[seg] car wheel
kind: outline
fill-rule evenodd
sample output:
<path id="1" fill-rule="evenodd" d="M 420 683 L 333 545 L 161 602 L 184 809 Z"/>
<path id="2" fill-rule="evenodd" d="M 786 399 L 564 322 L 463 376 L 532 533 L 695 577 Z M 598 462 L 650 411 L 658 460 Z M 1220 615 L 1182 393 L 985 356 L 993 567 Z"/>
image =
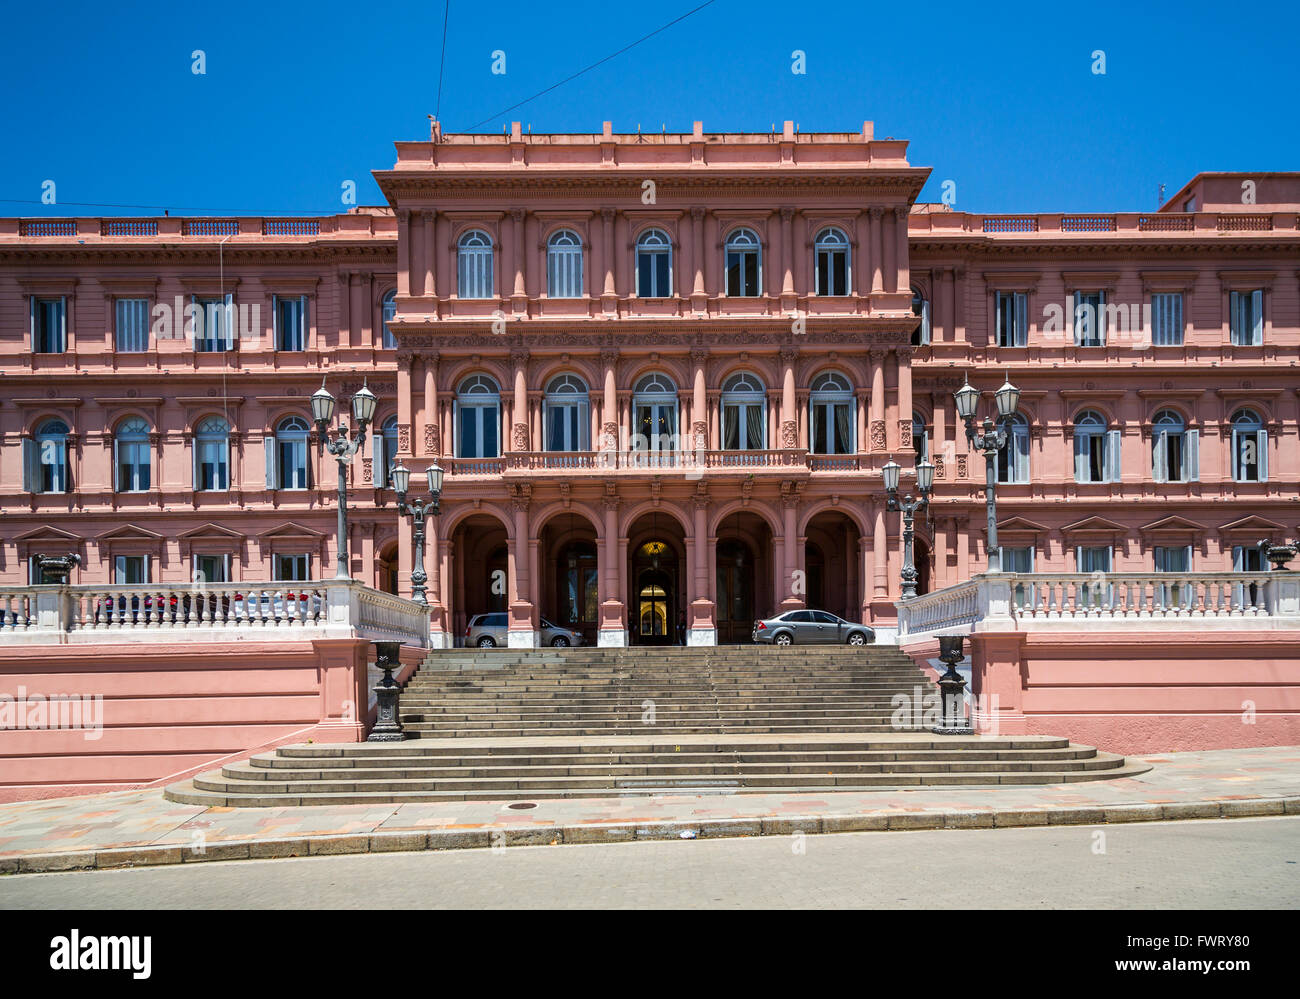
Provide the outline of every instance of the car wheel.
<path id="1" fill-rule="evenodd" d="M 848 636 L 848 644 L 851 646 L 862 646 L 866 644 L 864 635 L 860 632 L 854 632 Z"/>
<path id="2" fill-rule="evenodd" d="M 556 636 L 551 643 L 552 647 L 559 648 L 566 648 L 570 646 L 569 640 L 563 636 Z"/>
<path id="3" fill-rule="evenodd" d="M 792 636 L 788 633 L 779 633 L 774 640 L 774 644 L 781 646 L 788 646 L 793 644 Z"/>
<path id="4" fill-rule="evenodd" d="M 496 644 L 493 638 L 489 636 L 484 636 L 479 639 L 477 644 L 479 648 L 492 648 L 496 646 Z"/>

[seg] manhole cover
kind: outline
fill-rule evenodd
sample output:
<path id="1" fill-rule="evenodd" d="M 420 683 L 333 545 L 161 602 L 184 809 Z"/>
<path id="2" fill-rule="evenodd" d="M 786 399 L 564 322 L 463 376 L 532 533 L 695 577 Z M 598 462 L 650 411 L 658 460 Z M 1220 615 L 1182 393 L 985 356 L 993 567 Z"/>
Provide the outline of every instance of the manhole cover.
<path id="1" fill-rule="evenodd" d="M 507 806 L 508 808 L 518 810 L 525 810 L 537 807 L 535 803 L 523 802 L 518 802 L 516 803 L 512 803 Z"/>

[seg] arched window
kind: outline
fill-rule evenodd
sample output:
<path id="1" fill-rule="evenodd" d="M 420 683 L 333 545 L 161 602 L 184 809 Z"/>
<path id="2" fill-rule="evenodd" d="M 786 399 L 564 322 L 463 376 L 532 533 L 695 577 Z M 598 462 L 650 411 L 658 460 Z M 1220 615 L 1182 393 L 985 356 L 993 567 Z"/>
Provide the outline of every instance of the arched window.
<path id="1" fill-rule="evenodd" d="M 24 487 L 26 491 L 37 493 L 64 493 L 70 491 L 67 437 L 70 431 L 66 423 L 58 419 L 51 419 L 42 424 L 32 439 L 24 441 Z"/>
<path id="2" fill-rule="evenodd" d="M 395 464 L 398 445 L 398 426 L 397 415 L 392 415 L 384 421 L 373 439 L 372 475 L 374 487 L 380 489 L 388 487 L 391 481 L 390 473 Z"/>
<path id="3" fill-rule="evenodd" d="M 1232 433 L 1232 474 L 1234 481 L 1243 482 L 1268 480 L 1268 434 L 1259 415 L 1251 409 L 1241 409 L 1231 417 Z"/>
<path id="4" fill-rule="evenodd" d="M 397 340 L 389 325 L 396 315 L 396 290 L 390 290 L 382 298 L 382 349 L 395 349 L 398 345 Z"/>
<path id="5" fill-rule="evenodd" d="M 495 381 L 484 375 L 474 375 L 462 381 L 458 389 L 455 405 L 456 412 L 458 456 L 469 458 L 488 458 L 500 456 L 500 404 L 499 387 Z"/>
<path id="6" fill-rule="evenodd" d="M 732 297 L 753 297 L 761 294 L 761 244 L 757 235 L 750 229 L 741 227 L 735 230 L 729 235 L 725 245 L 726 293 Z"/>
<path id="7" fill-rule="evenodd" d="M 196 429 L 194 452 L 194 480 L 196 491 L 222 491 L 229 488 L 229 438 L 230 426 L 224 418 L 214 416 L 201 421 Z"/>
<path id="8" fill-rule="evenodd" d="M 1029 482 L 1029 446 L 1030 438 L 1028 421 L 1024 415 L 1017 413 L 1012 416 L 1008 426 L 1008 439 L 1006 445 L 998 451 L 997 466 L 998 482 L 1009 484 Z"/>
<path id="9" fill-rule="evenodd" d="M 912 442 L 917 456 L 916 461 L 918 463 L 929 458 L 928 436 L 924 417 L 914 412 L 912 416 Z"/>
<path id="10" fill-rule="evenodd" d="M 1196 481 L 1199 477 L 1199 431 L 1187 429 L 1181 415 L 1174 410 L 1164 409 L 1154 415 L 1152 433 L 1152 469 L 1153 479 L 1158 482 Z"/>
<path id="11" fill-rule="evenodd" d="M 458 242 L 458 297 L 465 299 L 484 299 L 493 297 L 493 245 L 490 237 L 482 230 L 470 230 L 462 235 Z"/>
<path id="12" fill-rule="evenodd" d="M 1077 415 L 1074 421 L 1074 470 L 1076 482 L 1118 482 L 1121 478 L 1120 451 L 1121 443 L 1121 433 L 1119 429 L 1107 430 L 1107 420 L 1096 411 L 1086 410 Z"/>
<path id="13" fill-rule="evenodd" d="M 723 384 L 721 407 L 722 448 L 728 450 L 762 450 L 766 448 L 766 396 L 762 382 L 754 375 L 748 372 L 739 372 L 729 377 Z"/>
<path id="14" fill-rule="evenodd" d="M 676 385 L 666 374 L 655 372 L 646 375 L 639 379 L 634 387 L 633 410 L 633 450 L 659 455 L 678 451 L 678 398 Z"/>
<path id="15" fill-rule="evenodd" d="M 543 405 L 546 431 L 546 451 L 587 451 L 589 431 L 589 408 L 588 387 L 582 379 L 573 374 L 563 374 L 552 379 L 547 386 Z"/>
<path id="16" fill-rule="evenodd" d="M 291 415 L 280 422 L 269 442 L 268 455 L 268 488 L 291 490 L 304 490 L 309 487 L 308 454 L 309 425 L 305 419 Z"/>
<path id="17" fill-rule="evenodd" d="M 659 229 L 648 229 L 638 238 L 636 248 L 636 272 L 637 296 L 641 298 L 662 298 L 672 296 L 672 249 L 671 242 L 666 233 Z"/>
<path id="18" fill-rule="evenodd" d="M 119 492 L 144 492 L 150 489 L 151 453 L 148 422 L 139 417 L 128 417 L 118 424 L 113 436 L 115 480 L 115 490 Z"/>
<path id="19" fill-rule="evenodd" d="M 921 322 L 917 330 L 912 334 L 912 345 L 925 345 L 930 343 L 931 339 L 930 310 L 930 304 L 916 287 L 912 287 L 912 314 L 920 318 Z"/>
<path id="20" fill-rule="evenodd" d="M 820 373 L 813 381 L 810 388 L 810 442 L 812 452 L 820 454 L 851 454 L 856 450 L 855 416 L 856 404 L 851 384 L 847 378 L 838 371 Z"/>
<path id="21" fill-rule="evenodd" d="M 843 231 L 835 227 L 826 227 L 819 232 L 815 241 L 815 271 L 816 293 L 820 296 L 842 296 L 850 294 L 850 243 Z"/>
<path id="22" fill-rule="evenodd" d="M 548 286 L 548 298 L 581 298 L 583 293 L 583 270 L 582 245 L 580 237 L 571 230 L 563 229 L 553 234 L 548 241 L 547 254 Z"/>

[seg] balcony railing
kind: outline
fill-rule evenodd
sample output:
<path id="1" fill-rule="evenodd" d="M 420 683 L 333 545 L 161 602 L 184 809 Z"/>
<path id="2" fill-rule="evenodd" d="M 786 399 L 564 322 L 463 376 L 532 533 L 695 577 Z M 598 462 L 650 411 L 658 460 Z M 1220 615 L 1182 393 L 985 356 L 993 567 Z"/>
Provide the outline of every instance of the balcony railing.
<path id="1" fill-rule="evenodd" d="M 102 642 L 227 641 L 307 637 L 321 638 L 350 637 L 395 641 L 427 648 L 429 641 L 429 618 L 427 606 L 350 581 L 297 582 L 279 581 L 226 584 L 52 585 L 0 589 L 0 644 L 86 644 Z"/>
<path id="2" fill-rule="evenodd" d="M 1242 628 L 1283 628 L 1300 630 L 1300 573 L 1280 572 L 1163 573 L 1014 573 L 982 574 L 969 581 L 899 603 L 899 635 L 960 634 L 984 630 L 1074 629 L 1085 627 L 1177 629 L 1190 626 L 1214 630 Z"/>
<path id="3" fill-rule="evenodd" d="M 803 448 L 788 449 L 656 451 L 646 450 L 618 451 L 549 451 L 507 452 L 500 456 L 488 458 L 461 458 L 441 457 L 437 459 L 449 477 L 493 476 L 523 471 L 606 474 L 617 471 L 629 473 L 666 470 L 688 473 L 708 469 L 749 471 L 763 469 L 818 471 L 855 471 L 870 468 L 871 457 L 864 454 L 814 454 Z"/>

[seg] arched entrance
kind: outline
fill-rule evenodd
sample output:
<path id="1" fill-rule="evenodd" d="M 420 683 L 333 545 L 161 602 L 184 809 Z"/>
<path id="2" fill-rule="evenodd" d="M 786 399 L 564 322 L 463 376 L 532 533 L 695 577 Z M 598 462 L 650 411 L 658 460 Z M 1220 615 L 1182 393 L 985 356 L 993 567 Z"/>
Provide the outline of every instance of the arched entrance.
<path id="1" fill-rule="evenodd" d="M 399 576 L 397 543 L 393 542 L 383 547 L 380 551 L 377 558 L 377 582 L 379 590 L 395 595 L 399 594 Z"/>
<path id="2" fill-rule="evenodd" d="M 507 611 L 509 596 L 508 538 L 504 525 L 494 517 L 478 514 L 465 518 L 455 529 L 449 545 L 450 573 L 453 584 L 448 595 L 450 620 L 458 641 L 462 641 L 470 619 L 477 614 Z"/>
<path id="3" fill-rule="evenodd" d="M 580 514 L 561 513 L 547 522 L 539 537 L 542 576 L 541 615 L 553 624 L 581 632 L 589 645 L 596 645 L 600 616 L 599 575 L 596 532 L 590 522 Z"/>
<path id="4" fill-rule="evenodd" d="M 685 534 L 676 519 L 665 514 L 653 513 L 639 518 L 629 531 L 629 591 L 628 598 L 629 642 L 640 645 L 661 645 L 684 644 L 686 607 L 685 582 Z"/>
<path id="5" fill-rule="evenodd" d="M 805 530 L 806 604 L 811 609 L 826 610 L 849 621 L 857 622 L 862 619 L 862 590 L 860 576 L 859 542 L 861 535 L 856 525 L 847 515 L 834 511 L 822 511 L 810 520 Z"/>
<path id="6" fill-rule="evenodd" d="M 718 644 L 743 644 L 751 642 L 754 620 L 776 613 L 773 595 L 778 583 L 774 576 L 773 539 L 770 527 L 762 518 L 748 511 L 737 511 L 726 515 L 716 529 L 717 543 L 715 554 L 715 618 Z"/>

